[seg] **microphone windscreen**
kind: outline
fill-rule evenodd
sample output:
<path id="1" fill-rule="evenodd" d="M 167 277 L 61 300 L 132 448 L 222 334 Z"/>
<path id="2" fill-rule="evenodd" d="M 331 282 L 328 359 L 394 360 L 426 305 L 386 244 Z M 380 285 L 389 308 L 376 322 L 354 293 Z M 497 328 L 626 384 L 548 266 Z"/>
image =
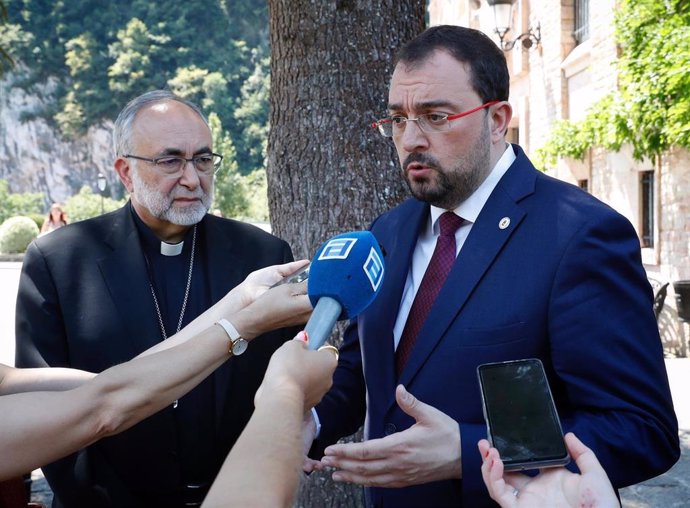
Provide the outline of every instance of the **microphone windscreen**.
<path id="1" fill-rule="evenodd" d="M 334 298 L 342 307 L 342 312 L 338 320 L 354 318 L 373 302 L 380 289 L 384 275 L 383 255 L 373 234 L 368 231 L 357 231 L 340 234 L 330 239 L 319 247 L 311 263 L 308 285 L 308 295 L 313 306 L 323 296 Z"/>

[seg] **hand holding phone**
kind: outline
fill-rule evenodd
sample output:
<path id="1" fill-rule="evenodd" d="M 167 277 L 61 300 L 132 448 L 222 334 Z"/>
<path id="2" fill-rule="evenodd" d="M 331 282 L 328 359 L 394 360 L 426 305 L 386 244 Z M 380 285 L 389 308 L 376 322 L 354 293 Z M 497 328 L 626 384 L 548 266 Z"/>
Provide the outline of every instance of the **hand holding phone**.
<path id="1" fill-rule="evenodd" d="M 481 389 L 484 414 L 487 425 L 489 443 L 498 450 L 503 461 L 506 471 L 522 470 L 565 465 L 570 461 L 560 422 L 542 363 L 537 359 L 520 360 L 479 365 L 477 369 Z"/>
<path id="2" fill-rule="evenodd" d="M 275 287 L 283 284 L 290 283 L 298 283 L 308 279 L 309 271 L 311 264 L 307 264 L 307 265 L 303 267 L 295 272 L 285 277 L 270 287 Z"/>

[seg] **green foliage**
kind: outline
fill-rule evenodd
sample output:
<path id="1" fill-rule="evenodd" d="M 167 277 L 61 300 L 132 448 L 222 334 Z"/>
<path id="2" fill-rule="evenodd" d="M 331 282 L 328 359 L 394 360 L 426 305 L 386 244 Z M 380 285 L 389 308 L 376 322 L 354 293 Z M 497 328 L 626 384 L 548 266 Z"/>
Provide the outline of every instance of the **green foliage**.
<path id="1" fill-rule="evenodd" d="M 9 193 L 9 183 L 5 180 L 0 180 L 0 224 L 10 217 L 21 215 L 28 215 L 43 214 L 44 198 L 42 193 Z"/>
<path id="2" fill-rule="evenodd" d="M 224 156 L 221 168 L 215 176 L 214 207 L 220 210 L 225 217 L 235 217 L 245 215 L 248 207 L 248 202 L 246 196 L 246 190 L 243 179 L 239 173 L 236 158 L 236 151 L 230 135 L 222 129 L 218 115 L 210 114 L 209 120 L 214 140 L 214 150 Z"/>
<path id="3" fill-rule="evenodd" d="M 55 78 L 58 84 L 54 92 L 54 109 L 34 113 L 50 122 L 55 122 L 64 136 L 74 138 L 84 133 L 91 126 L 114 118 L 125 103 L 133 97 L 151 89 L 168 87 L 199 104 L 207 114 L 216 113 L 235 144 L 237 164 L 243 176 L 263 167 L 267 134 L 268 102 L 268 15 L 266 2 L 257 3 L 252 0 L 168 0 L 164 7 L 148 0 L 121 0 L 117 2 L 103 2 L 99 0 L 76 0 L 48 2 L 44 0 L 6 0 L 12 29 L 0 33 L 0 48 L 10 42 L 14 55 L 31 69 L 18 85 L 31 93 L 33 85 Z"/>
<path id="4" fill-rule="evenodd" d="M 582 127 L 582 123 L 576 123 L 566 120 L 561 120 L 553 125 L 548 142 L 541 148 L 536 150 L 535 163 L 539 167 L 551 167 L 555 165 L 558 157 L 569 157 L 579 159 L 583 159 L 586 152 L 589 147 L 584 135 L 585 131 Z"/>
<path id="5" fill-rule="evenodd" d="M 137 18 L 133 18 L 129 21 L 124 29 L 117 31 L 117 40 L 109 45 L 109 56 L 114 59 L 114 63 L 108 68 L 109 88 L 118 97 L 120 103 L 125 103 L 130 98 L 133 90 L 147 90 L 165 87 L 158 69 L 164 69 L 170 63 L 167 54 L 173 49 L 167 46 L 171 38 L 165 34 L 157 35 L 150 32 L 145 23 Z"/>
<path id="6" fill-rule="evenodd" d="M 247 218 L 258 221 L 269 222 L 268 196 L 266 170 L 262 169 L 256 171 L 245 177 L 245 181 L 247 189 L 247 199 L 248 203 Z"/>
<path id="7" fill-rule="evenodd" d="M 36 223 L 37 227 L 41 228 L 46 218 L 46 214 L 31 213 L 26 215 Z"/>
<path id="8" fill-rule="evenodd" d="M 548 141 L 538 154 L 545 162 L 553 164 L 558 156 L 581 158 L 591 146 L 599 146 L 617 151 L 623 143 L 632 144 L 634 158 L 640 159 L 657 155 L 674 146 L 690 148 L 690 104 L 687 99 L 690 95 L 690 36 L 690 3 L 685 0 L 669 0 L 662 2 L 655 0 L 622 0 L 616 16 L 616 35 L 621 51 L 618 63 L 619 89 L 594 105 L 585 119 L 577 123 L 565 122 L 556 126 Z"/>
<path id="9" fill-rule="evenodd" d="M 214 150 L 224 156 L 222 166 L 215 178 L 214 208 L 218 209 L 222 212 L 223 216 L 262 221 L 268 221 L 268 208 L 266 174 L 265 169 L 258 169 L 247 175 L 241 175 L 236 158 L 237 151 L 229 133 L 222 130 L 218 116 L 211 113 L 209 120 L 214 140 Z"/>
<path id="10" fill-rule="evenodd" d="M 39 234 L 39 229 L 36 223 L 30 217 L 22 216 L 15 216 L 4 221 L 0 227 L 0 254 L 24 253 L 27 247 Z"/>
<path id="11" fill-rule="evenodd" d="M 105 213 L 119 209 L 125 202 L 125 200 L 119 201 L 108 198 L 101 198 L 99 194 L 94 194 L 90 187 L 84 185 L 80 190 L 78 194 L 72 196 L 66 200 L 64 209 L 70 222 L 76 222 L 97 216 L 101 214 L 101 203 L 103 203 L 103 209 Z"/>
<path id="12" fill-rule="evenodd" d="M 242 86 L 239 106 L 235 109 L 234 116 L 238 124 L 242 128 L 239 133 L 239 144 L 243 152 L 242 160 L 246 161 L 246 165 L 240 167 L 240 171 L 244 176 L 258 169 L 265 167 L 265 163 L 268 134 L 268 107 L 270 84 L 270 58 L 261 56 L 260 52 L 254 51 L 255 64 L 254 71 Z"/>
<path id="13" fill-rule="evenodd" d="M 14 66 L 14 62 L 5 46 L 7 42 L 6 38 L 4 37 L 4 26 L 8 20 L 8 16 L 6 7 L 2 1 L 0 1 L 0 26 L 3 30 L 0 33 L 0 77 L 8 70 Z"/>

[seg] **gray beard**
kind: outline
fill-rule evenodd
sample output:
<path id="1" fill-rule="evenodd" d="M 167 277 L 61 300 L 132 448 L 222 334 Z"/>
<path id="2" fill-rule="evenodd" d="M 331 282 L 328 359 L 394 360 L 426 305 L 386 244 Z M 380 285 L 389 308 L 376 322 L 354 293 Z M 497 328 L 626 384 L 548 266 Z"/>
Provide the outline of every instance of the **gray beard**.
<path id="1" fill-rule="evenodd" d="M 157 219 L 181 226 L 189 226 L 200 222 L 211 206 L 213 184 L 210 191 L 207 195 L 200 186 L 193 193 L 183 190 L 180 186 L 176 186 L 170 194 L 165 194 L 159 191 L 154 187 L 149 185 L 139 177 L 137 168 L 133 167 L 131 174 L 133 186 L 133 196 Z M 195 197 L 201 198 L 201 202 L 183 209 L 178 209 L 173 206 L 173 199 L 178 196 Z"/>

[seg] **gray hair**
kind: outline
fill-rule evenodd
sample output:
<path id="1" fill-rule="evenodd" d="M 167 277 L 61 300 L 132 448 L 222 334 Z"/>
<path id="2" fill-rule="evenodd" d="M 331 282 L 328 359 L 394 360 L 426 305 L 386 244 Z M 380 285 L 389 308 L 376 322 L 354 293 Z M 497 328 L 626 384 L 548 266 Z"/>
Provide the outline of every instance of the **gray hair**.
<path id="1" fill-rule="evenodd" d="M 168 90 L 153 90 L 145 93 L 131 100 L 122 110 L 115 121 L 113 133 L 113 145 L 116 157 L 131 151 L 132 131 L 134 120 L 139 111 L 150 104 L 159 102 L 172 101 L 177 101 L 187 106 L 197 113 L 206 125 L 210 127 L 207 119 L 199 107 L 195 104 L 179 96 Z"/>

